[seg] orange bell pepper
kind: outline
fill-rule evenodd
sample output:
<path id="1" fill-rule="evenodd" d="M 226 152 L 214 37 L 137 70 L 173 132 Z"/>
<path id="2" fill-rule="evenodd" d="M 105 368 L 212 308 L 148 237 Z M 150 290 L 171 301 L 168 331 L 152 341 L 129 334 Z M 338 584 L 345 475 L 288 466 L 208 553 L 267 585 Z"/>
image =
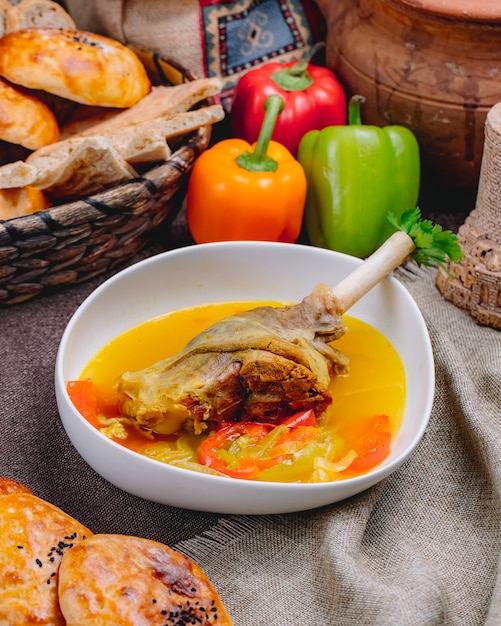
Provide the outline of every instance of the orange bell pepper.
<path id="1" fill-rule="evenodd" d="M 274 94 L 265 101 L 265 117 L 258 141 L 251 145 L 242 139 L 232 138 L 220 141 L 200 155 L 193 166 L 187 190 L 187 212 L 188 226 L 196 243 L 232 240 L 251 240 L 296 242 L 301 230 L 306 194 L 306 179 L 303 168 L 287 149 L 279 143 L 270 140 L 277 117 L 283 108 L 283 99 Z"/>

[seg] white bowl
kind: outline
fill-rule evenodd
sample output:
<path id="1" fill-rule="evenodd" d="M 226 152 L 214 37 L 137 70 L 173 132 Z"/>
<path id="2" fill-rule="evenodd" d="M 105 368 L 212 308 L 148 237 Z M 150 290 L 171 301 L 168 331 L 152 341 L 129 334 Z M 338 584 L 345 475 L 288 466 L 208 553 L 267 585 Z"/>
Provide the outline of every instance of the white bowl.
<path id="1" fill-rule="evenodd" d="M 367 474 L 335 482 L 310 484 L 260 482 L 214 476 L 166 465 L 129 450 L 112 441 L 88 423 L 73 406 L 66 391 L 67 382 L 78 378 L 89 361 L 106 343 L 126 330 L 144 321 L 177 309 L 216 301 L 257 300 L 300 301 L 318 282 L 334 286 L 361 263 L 360 259 L 323 249 L 303 245 L 261 242 L 225 242 L 192 246 L 160 254 L 140 262 L 120 272 L 105 282 L 84 301 L 72 317 L 63 335 L 58 351 L 55 375 L 56 396 L 62 422 L 73 445 L 94 470 L 114 485 L 137 496 L 168 505 L 202 511 L 236 514 L 269 514 L 293 512 L 319 507 L 348 498 L 374 485 L 395 471 L 415 449 L 428 423 L 434 395 L 434 362 L 428 333 L 420 311 L 407 290 L 393 277 L 386 278 L 349 310 L 349 314 L 371 324 L 386 336 L 400 355 L 406 371 L 407 395 L 402 426 L 385 461 Z"/>

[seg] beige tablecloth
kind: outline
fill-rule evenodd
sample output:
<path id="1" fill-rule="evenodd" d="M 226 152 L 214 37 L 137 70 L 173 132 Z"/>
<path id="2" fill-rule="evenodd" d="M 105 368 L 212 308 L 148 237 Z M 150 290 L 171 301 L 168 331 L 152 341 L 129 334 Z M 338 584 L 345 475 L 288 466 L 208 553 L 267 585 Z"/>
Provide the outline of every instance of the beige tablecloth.
<path id="1" fill-rule="evenodd" d="M 125 533 L 160 540 L 185 552 L 209 574 L 238 626 L 274 626 L 316 624 L 323 626 L 381 625 L 386 626 L 468 626 L 501 624 L 501 588 L 498 581 L 501 529 L 501 335 L 493 329 L 478 326 L 468 315 L 442 299 L 434 285 L 434 271 L 419 270 L 416 275 L 398 272 L 424 314 L 433 343 L 436 362 L 436 396 L 430 423 L 421 444 L 401 469 L 383 483 L 350 500 L 315 511 L 279 516 L 221 516 L 181 510 L 148 502 L 118 490 L 95 473 L 75 452 L 61 425 L 54 396 L 53 375 L 57 347 L 66 323 L 82 300 L 102 279 L 14 307 L 0 309 L 0 474 L 25 482 L 36 494 L 56 504 L 96 532 Z M 153 246 L 146 254 L 159 251 Z"/>

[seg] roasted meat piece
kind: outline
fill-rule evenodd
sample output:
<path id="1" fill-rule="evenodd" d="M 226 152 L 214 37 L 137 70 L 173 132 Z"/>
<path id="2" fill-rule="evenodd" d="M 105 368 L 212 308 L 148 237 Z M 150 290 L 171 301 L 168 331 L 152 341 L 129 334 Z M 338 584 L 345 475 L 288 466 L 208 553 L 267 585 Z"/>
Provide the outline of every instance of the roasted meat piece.
<path id="1" fill-rule="evenodd" d="M 332 375 L 345 371 L 347 359 L 329 344 L 344 334 L 341 306 L 330 288 L 320 284 L 297 305 L 281 307 L 262 306 L 221 320 L 190 341 L 180 353 L 140 371 L 123 373 L 117 381 L 117 389 L 122 399 L 122 412 L 144 426 L 159 432 L 172 433 L 188 427 L 198 434 L 211 423 L 227 420 L 248 420 L 274 422 L 292 412 L 311 407 L 321 414 L 331 402 L 328 386 Z"/>

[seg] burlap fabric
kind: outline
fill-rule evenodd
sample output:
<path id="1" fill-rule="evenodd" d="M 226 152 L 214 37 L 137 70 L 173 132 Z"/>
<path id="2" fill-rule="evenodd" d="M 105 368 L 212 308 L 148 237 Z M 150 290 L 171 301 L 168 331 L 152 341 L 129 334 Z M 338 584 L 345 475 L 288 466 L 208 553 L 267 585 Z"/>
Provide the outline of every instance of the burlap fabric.
<path id="1" fill-rule="evenodd" d="M 402 468 L 381 484 L 350 500 L 310 512 L 273 516 L 221 516 L 181 510 L 145 501 L 116 489 L 91 470 L 72 447 L 62 427 L 55 402 L 53 376 L 57 348 L 63 329 L 80 302 L 104 278 L 14 307 L 0 309 L 0 474 L 23 481 L 36 493 L 79 519 L 95 532 L 124 533 L 156 539 L 182 550 L 197 562 L 210 576 L 238 626 L 274 626 L 316 624 L 323 626 L 439 626 L 501 625 L 501 588 L 498 575 L 501 536 L 501 338 L 498 331 L 477 325 L 466 313 L 443 299 L 434 286 L 434 271 L 419 271 L 415 275 L 399 272 L 399 276 L 415 298 L 427 322 L 436 358 L 436 396 L 430 422 L 421 444 Z M 155 244 L 145 254 L 160 251 Z"/>

